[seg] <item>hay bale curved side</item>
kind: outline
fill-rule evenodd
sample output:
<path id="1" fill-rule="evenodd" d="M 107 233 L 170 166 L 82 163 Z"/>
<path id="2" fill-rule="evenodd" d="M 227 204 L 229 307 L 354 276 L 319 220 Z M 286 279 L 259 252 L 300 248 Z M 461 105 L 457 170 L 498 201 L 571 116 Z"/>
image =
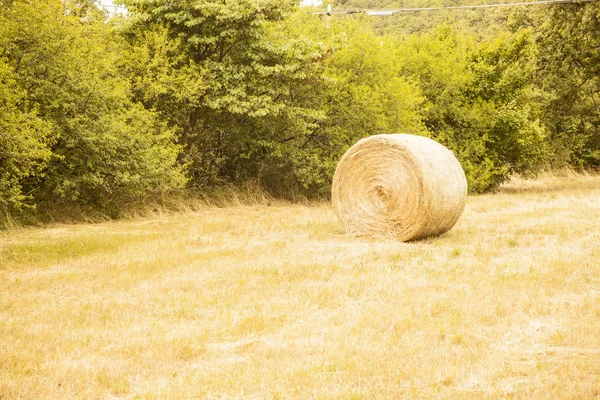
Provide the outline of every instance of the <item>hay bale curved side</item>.
<path id="1" fill-rule="evenodd" d="M 467 192 L 467 181 L 462 167 L 451 151 L 435 141 L 425 137 L 406 134 L 386 134 L 372 136 L 359 141 L 346 152 L 338 164 L 334 176 L 332 187 L 332 200 L 336 214 L 345 226 L 347 232 L 360 235 L 392 236 L 401 241 L 407 241 L 445 233 L 455 225 L 464 209 Z"/>

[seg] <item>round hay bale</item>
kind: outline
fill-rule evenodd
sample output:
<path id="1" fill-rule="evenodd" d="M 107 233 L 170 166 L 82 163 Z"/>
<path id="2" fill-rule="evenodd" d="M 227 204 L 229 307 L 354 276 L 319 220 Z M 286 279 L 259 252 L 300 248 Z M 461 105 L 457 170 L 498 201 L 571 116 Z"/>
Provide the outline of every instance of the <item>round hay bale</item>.
<path id="1" fill-rule="evenodd" d="M 360 140 L 346 152 L 338 164 L 334 175 L 332 187 L 332 199 L 335 211 L 349 233 L 360 235 L 391 236 L 401 241 L 407 241 L 445 233 L 455 225 L 463 211 L 467 192 L 467 181 L 462 167 L 451 151 L 435 141 L 425 137 L 406 134 L 383 134 L 373 136 Z"/>

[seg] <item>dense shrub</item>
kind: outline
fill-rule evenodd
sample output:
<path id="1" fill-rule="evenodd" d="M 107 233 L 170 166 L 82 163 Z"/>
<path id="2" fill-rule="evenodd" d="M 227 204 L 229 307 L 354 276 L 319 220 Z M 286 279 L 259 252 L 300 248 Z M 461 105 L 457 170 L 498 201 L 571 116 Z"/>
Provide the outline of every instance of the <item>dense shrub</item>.
<path id="1" fill-rule="evenodd" d="M 327 197 L 337 161 L 360 138 L 374 134 L 402 132 L 430 136 L 453 150 L 465 168 L 471 192 L 484 192 L 497 186 L 515 173 L 533 173 L 548 165 L 600 166 L 598 51 L 598 4 L 558 5 L 551 11 L 470 13 L 463 25 L 439 22 L 458 18 L 449 11 L 442 17 L 375 20 L 357 16 L 321 19 L 290 0 L 222 1 L 122 0 L 129 10 L 126 16 L 109 19 L 92 0 L 0 0 L 0 210 L 5 211 L 31 207 L 94 210 L 117 215 L 125 205 L 185 187 L 203 191 L 222 185 L 256 184 L 279 197 Z M 365 1 L 344 0 L 344 7 L 361 6 Z"/>
<path id="2" fill-rule="evenodd" d="M 119 54 L 119 44 L 103 14 L 94 6 L 85 2 L 67 3 L 57 0 L 45 1 L 16 1 L 2 12 L 0 52 L 3 56 L 2 70 L 4 91 L 13 96 L 6 99 L 1 123 L 11 125 L 1 133 L 7 137 L 2 146 L 20 160 L 2 166 L 7 177 L 1 180 L 9 183 L 10 197 L 4 197 L 3 203 L 18 206 L 25 198 L 18 191 L 27 193 L 32 204 L 69 203 L 115 212 L 127 201 L 183 186 L 184 180 L 181 168 L 175 163 L 179 148 L 174 142 L 174 135 L 154 113 L 132 102 L 128 82 L 121 77 L 116 64 Z"/>

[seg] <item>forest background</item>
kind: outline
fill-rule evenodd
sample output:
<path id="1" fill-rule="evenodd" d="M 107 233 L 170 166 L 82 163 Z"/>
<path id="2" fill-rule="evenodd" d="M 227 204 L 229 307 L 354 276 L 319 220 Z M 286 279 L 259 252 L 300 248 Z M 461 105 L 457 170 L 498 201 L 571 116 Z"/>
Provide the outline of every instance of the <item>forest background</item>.
<path id="1" fill-rule="evenodd" d="M 110 17 L 90 0 L 0 0 L 0 211 L 4 218 L 40 221 L 62 214 L 100 213 L 116 218 L 134 205 L 185 194 L 204 194 L 221 187 L 254 187 L 280 198 L 328 198 L 335 165 L 343 153 L 358 139 L 378 133 L 412 133 L 431 137 L 453 150 L 468 176 L 471 193 L 490 191 L 516 173 L 533 174 L 541 170 L 568 166 L 578 169 L 600 168 L 600 7 L 597 2 L 395 13 L 392 17 L 378 18 L 359 14 L 320 16 L 290 0 L 122 0 L 128 14 Z M 337 0 L 332 9 L 372 9 L 490 4 L 488 0 Z"/>

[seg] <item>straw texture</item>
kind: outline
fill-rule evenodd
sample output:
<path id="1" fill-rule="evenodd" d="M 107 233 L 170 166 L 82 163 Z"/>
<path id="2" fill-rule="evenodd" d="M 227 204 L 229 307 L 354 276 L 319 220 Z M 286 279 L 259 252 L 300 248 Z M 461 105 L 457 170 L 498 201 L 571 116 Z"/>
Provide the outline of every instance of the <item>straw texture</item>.
<path id="1" fill-rule="evenodd" d="M 334 176 L 332 188 L 332 199 L 335 211 L 349 233 L 360 235 L 391 236 L 401 241 L 407 241 L 445 233 L 453 227 L 463 212 L 467 193 L 467 181 L 461 165 L 452 153 L 445 147 L 429 138 L 405 134 L 386 134 L 373 136 L 359 141 L 346 152 L 338 164 Z"/>

